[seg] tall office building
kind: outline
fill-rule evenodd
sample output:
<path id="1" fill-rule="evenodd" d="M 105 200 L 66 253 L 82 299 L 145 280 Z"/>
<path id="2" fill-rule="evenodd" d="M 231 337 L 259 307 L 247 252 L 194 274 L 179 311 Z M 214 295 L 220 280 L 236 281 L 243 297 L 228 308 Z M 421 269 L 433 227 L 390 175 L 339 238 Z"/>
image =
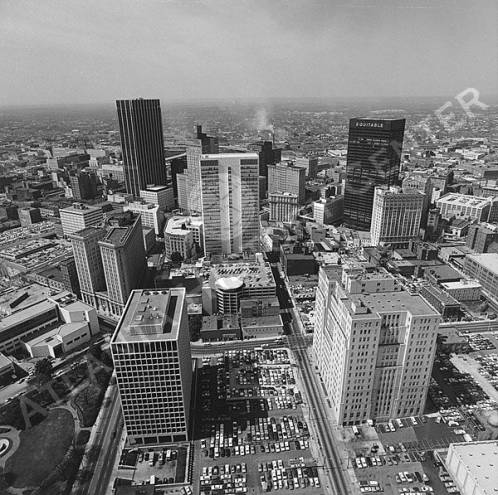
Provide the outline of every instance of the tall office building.
<path id="1" fill-rule="evenodd" d="M 316 223 L 320 225 L 328 225 L 339 224 L 342 222 L 344 210 L 344 198 L 341 194 L 333 197 L 321 198 L 317 201 L 313 202 L 313 217 Z"/>
<path id="2" fill-rule="evenodd" d="M 389 244 L 394 247 L 403 248 L 408 247 L 409 241 L 418 238 L 425 195 L 417 190 L 413 190 L 408 192 L 403 192 L 399 187 L 375 187 L 371 226 L 370 230 L 372 245 Z"/>
<path id="3" fill-rule="evenodd" d="M 68 236 L 73 233 L 84 229 L 91 226 L 97 226 L 103 222 L 103 212 L 101 207 L 93 206 L 88 206 L 81 203 L 73 203 L 72 207 L 65 208 L 60 210 L 60 216 L 62 229 L 65 236 Z"/>
<path id="4" fill-rule="evenodd" d="M 200 213 L 202 211 L 201 182 L 200 159 L 202 154 L 215 154 L 219 153 L 219 149 L 218 138 L 209 136 L 202 132 L 202 126 L 196 125 L 196 138 L 193 144 L 189 145 L 186 150 L 187 156 L 187 185 L 188 209 L 192 212 Z"/>
<path id="5" fill-rule="evenodd" d="M 370 271 L 360 262 L 346 262 L 341 266 L 321 268 L 315 305 L 316 321 L 313 345 L 313 355 L 332 405 L 335 420 L 342 425 L 353 425 L 370 419 L 385 421 L 391 418 L 423 414 L 436 347 L 436 339 L 441 316 L 422 296 L 404 291 L 396 279 L 384 269 Z"/>
<path id="6" fill-rule="evenodd" d="M 281 159 L 281 153 L 283 151 L 279 148 L 274 148 L 274 145 L 272 141 L 259 141 L 248 146 L 248 150 L 251 151 L 258 152 L 259 158 L 259 175 L 263 177 L 268 177 L 268 171 L 267 169 L 268 165 L 280 163 Z"/>
<path id="7" fill-rule="evenodd" d="M 276 192 L 286 192 L 297 195 L 299 204 L 303 204 L 305 200 L 305 180 L 306 170 L 302 167 L 295 166 L 291 163 L 286 162 L 282 162 L 274 165 L 268 165 L 268 194 Z"/>
<path id="8" fill-rule="evenodd" d="M 164 151 L 164 143 L 160 101 L 156 99 L 144 99 L 140 98 L 131 100 L 117 100 L 116 102 L 121 140 L 125 177 L 126 191 L 138 198 L 140 190 L 145 190 L 148 185 L 166 185 L 167 178 Z"/>
<path id="9" fill-rule="evenodd" d="M 405 125 L 405 119 L 361 119 L 355 118 L 350 120 L 346 172 L 346 183 L 344 197 L 344 223 L 349 227 L 359 230 L 366 230 L 370 229 L 375 186 L 388 186 L 397 185 L 399 178 L 401 151 Z"/>
<path id="10" fill-rule="evenodd" d="M 81 296 L 84 302 L 96 308 L 99 308 L 99 302 L 97 297 L 97 293 L 106 290 L 104 271 L 100 250 L 98 243 L 107 233 L 104 228 L 89 227 L 73 233 L 68 236 L 72 243 L 74 258 L 80 286 Z"/>
<path id="11" fill-rule="evenodd" d="M 114 315 L 120 316 L 131 291 L 139 287 L 146 270 L 146 259 L 142 227 L 140 215 L 133 216 L 130 211 L 119 217 L 115 217 L 111 221 L 114 225 L 109 228 L 105 236 L 99 242 L 107 289 L 107 294 L 110 312 Z"/>
<path id="12" fill-rule="evenodd" d="M 97 196 L 97 175 L 93 172 L 85 171 L 81 171 L 73 175 L 70 175 L 70 182 L 73 198 L 78 201 L 95 199 Z"/>
<path id="13" fill-rule="evenodd" d="M 254 153 L 240 154 L 222 154 L 202 155 L 200 161 L 202 193 L 202 212 L 204 224 L 204 253 L 209 254 L 255 253 L 259 251 L 259 174 L 258 155 Z"/>
<path id="14" fill-rule="evenodd" d="M 175 288 L 168 290 L 135 290 L 131 293 L 121 318 L 112 337 L 110 346 L 112 353 L 124 420 L 128 438 L 131 444 L 160 444 L 185 441 L 189 436 L 189 416 L 192 374 L 191 354 L 187 312 L 186 288 Z"/>

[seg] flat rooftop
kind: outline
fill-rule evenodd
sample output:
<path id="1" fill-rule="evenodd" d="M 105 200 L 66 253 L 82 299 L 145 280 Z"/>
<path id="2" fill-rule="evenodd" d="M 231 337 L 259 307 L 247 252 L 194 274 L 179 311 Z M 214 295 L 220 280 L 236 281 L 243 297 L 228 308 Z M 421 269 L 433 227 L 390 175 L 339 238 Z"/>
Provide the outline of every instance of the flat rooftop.
<path id="1" fill-rule="evenodd" d="M 201 160 L 221 160 L 230 158 L 237 159 L 259 159 L 259 155 L 256 153 L 221 153 L 217 154 L 201 154 Z"/>
<path id="2" fill-rule="evenodd" d="M 411 294 L 406 291 L 398 291 L 396 292 L 389 292 L 366 294 L 354 294 L 350 301 L 355 302 L 360 301 L 370 311 L 366 314 L 369 318 L 373 314 L 377 313 L 381 314 L 387 312 L 391 313 L 404 312 L 408 312 L 412 315 L 417 316 L 439 316 L 439 313 L 421 296 L 417 294 Z M 360 318 L 366 316 L 360 313 L 354 315 L 354 318 Z"/>
<path id="3" fill-rule="evenodd" d="M 180 323 L 186 302 L 186 288 L 175 288 L 167 290 L 135 290 L 131 293 L 126 306 L 110 343 L 120 343 L 142 341 L 174 341 L 178 339 Z"/>
<path id="4" fill-rule="evenodd" d="M 465 195 L 457 193 L 448 193 L 442 197 L 437 200 L 437 203 L 443 203 L 452 204 L 460 206 L 475 207 L 477 208 L 485 206 L 491 202 L 491 198 L 489 197 L 487 198 L 475 196 Z"/>
<path id="5" fill-rule="evenodd" d="M 15 313 L 0 320 L 0 333 L 5 330 L 12 326 L 34 318 L 49 311 L 57 309 L 54 303 L 47 301 L 42 301 L 27 308 L 19 311 Z"/>
<path id="6" fill-rule="evenodd" d="M 262 263 L 254 262 L 252 263 L 237 263 L 229 264 L 225 263 L 214 265 L 211 269 L 211 280 L 213 284 L 218 280 L 222 278 L 230 278 L 235 277 L 239 279 L 244 283 L 245 287 L 267 287 L 276 286 L 275 280 L 272 272 L 269 263 Z"/>
<path id="7" fill-rule="evenodd" d="M 466 472 L 475 482 L 485 495 L 498 493 L 496 479 L 496 471 L 498 468 L 498 440 L 491 440 L 489 441 L 482 441 L 459 443 L 451 444 L 448 458 L 451 454 L 451 450 L 457 456 L 466 468 Z"/>
<path id="8" fill-rule="evenodd" d="M 484 253 L 482 254 L 471 254 L 467 255 L 468 258 L 474 261 L 489 271 L 496 273 L 498 273 L 498 253 Z"/>
<path id="9" fill-rule="evenodd" d="M 478 281 L 474 280 L 460 280 L 462 281 L 450 282 L 446 282 L 441 284 L 444 289 L 448 290 L 465 289 L 469 289 L 482 288 L 481 284 Z"/>

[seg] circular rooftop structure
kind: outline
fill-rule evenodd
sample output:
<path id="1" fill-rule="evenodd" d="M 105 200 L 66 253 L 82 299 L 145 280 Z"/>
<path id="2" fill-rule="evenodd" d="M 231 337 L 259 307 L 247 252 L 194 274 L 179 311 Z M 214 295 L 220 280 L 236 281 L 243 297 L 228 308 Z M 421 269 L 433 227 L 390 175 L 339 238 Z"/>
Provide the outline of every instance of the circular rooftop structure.
<path id="1" fill-rule="evenodd" d="M 243 282 L 240 278 L 236 277 L 224 277 L 219 279 L 215 282 L 216 288 L 226 291 L 230 291 L 239 289 L 243 286 Z"/>

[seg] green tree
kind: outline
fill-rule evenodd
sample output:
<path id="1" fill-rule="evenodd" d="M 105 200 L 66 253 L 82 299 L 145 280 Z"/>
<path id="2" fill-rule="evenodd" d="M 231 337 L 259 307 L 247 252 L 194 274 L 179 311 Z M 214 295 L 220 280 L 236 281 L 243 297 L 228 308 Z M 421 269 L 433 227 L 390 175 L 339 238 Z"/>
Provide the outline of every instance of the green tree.
<path id="1" fill-rule="evenodd" d="M 41 384 L 45 383 L 51 380 L 53 373 L 53 366 L 51 358 L 44 358 L 36 362 L 35 367 L 35 371 L 34 375 L 36 380 Z"/>
<path id="2" fill-rule="evenodd" d="M 175 251 L 176 252 L 172 252 L 171 257 L 171 261 L 176 264 L 178 264 L 182 262 L 183 261 L 183 257 L 180 253 Z"/>

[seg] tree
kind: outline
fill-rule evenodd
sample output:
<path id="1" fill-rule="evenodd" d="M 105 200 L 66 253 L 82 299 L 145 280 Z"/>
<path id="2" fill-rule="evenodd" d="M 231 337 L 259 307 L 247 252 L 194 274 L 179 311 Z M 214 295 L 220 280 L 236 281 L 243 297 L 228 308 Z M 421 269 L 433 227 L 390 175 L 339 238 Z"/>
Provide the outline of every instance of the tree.
<path id="1" fill-rule="evenodd" d="M 171 257 L 171 261 L 176 264 L 178 264 L 182 262 L 183 261 L 183 257 L 179 252 L 175 251 L 176 252 L 172 252 Z"/>
<path id="2" fill-rule="evenodd" d="M 36 362 L 35 367 L 35 379 L 40 383 L 45 383 L 51 380 L 53 373 L 53 366 L 51 358 L 44 358 Z"/>
<path id="3" fill-rule="evenodd" d="M 102 350 L 100 344 L 94 343 L 92 343 L 89 348 L 87 352 L 89 355 L 93 356 L 96 360 L 101 361 L 102 357 Z"/>

